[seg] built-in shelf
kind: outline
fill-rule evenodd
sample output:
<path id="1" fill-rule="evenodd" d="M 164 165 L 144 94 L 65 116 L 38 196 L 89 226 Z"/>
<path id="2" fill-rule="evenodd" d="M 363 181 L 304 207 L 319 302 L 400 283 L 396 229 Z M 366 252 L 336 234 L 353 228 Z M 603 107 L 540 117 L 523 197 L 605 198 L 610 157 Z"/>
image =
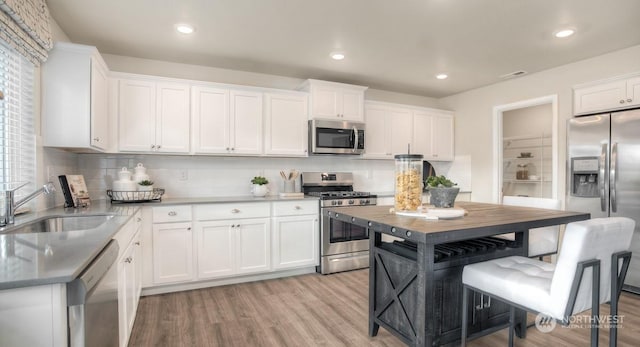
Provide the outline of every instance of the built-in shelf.
<path id="1" fill-rule="evenodd" d="M 514 195 L 543 196 L 548 188 L 548 183 L 552 182 L 551 178 L 552 142 L 551 136 L 546 134 L 540 134 L 538 135 L 530 135 L 507 137 L 503 138 L 503 191 L 504 195 Z M 540 178 L 535 180 L 529 179 L 517 179 L 522 176 L 518 172 L 523 169 L 525 164 L 527 173 L 523 176 L 531 175 L 539 176 Z M 531 153 L 530 157 L 521 157 L 523 152 Z"/>

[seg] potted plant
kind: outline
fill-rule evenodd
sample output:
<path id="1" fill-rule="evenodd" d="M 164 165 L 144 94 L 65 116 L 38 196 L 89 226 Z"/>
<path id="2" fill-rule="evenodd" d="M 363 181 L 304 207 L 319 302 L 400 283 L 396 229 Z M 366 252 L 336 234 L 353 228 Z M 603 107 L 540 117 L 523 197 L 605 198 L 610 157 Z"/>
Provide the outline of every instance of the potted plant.
<path id="1" fill-rule="evenodd" d="M 459 187 L 454 187 L 458 185 L 444 176 L 443 174 L 439 176 L 429 176 L 425 182 L 425 186 L 430 195 L 430 203 L 436 207 L 454 207 L 454 202 L 459 192 Z"/>
<path id="2" fill-rule="evenodd" d="M 259 197 L 264 197 L 268 192 L 269 191 L 267 185 L 270 182 L 264 177 L 260 176 L 256 176 L 251 180 L 252 186 L 252 190 L 251 190 L 254 196 Z"/>
<path id="3" fill-rule="evenodd" d="M 149 180 L 143 180 L 139 182 L 138 183 L 138 191 L 153 191 L 153 186 L 154 182 Z"/>

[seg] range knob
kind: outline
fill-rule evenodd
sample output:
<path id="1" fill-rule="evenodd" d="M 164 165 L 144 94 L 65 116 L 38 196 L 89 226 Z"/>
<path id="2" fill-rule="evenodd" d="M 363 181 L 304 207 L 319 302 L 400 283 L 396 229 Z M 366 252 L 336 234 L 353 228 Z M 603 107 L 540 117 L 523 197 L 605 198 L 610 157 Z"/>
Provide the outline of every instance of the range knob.
<path id="1" fill-rule="evenodd" d="M 350 205 L 352 205 L 356 202 L 353 200 L 349 200 L 348 203 Z"/>
<path id="2" fill-rule="evenodd" d="M 365 199 L 361 199 L 359 202 L 360 205 L 365 205 L 367 201 Z"/>
<path id="3" fill-rule="evenodd" d="M 336 204 L 337 206 L 338 202 L 334 200 L 335 201 L 331 201 L 331 205 L 335 206 Z"/>
<path id="4" fill-rule="evenodd" d="M 344 201 L 341 200 L 337 201 L 337 203 L 338 205 L 342 205 L 344 203 L 342 202 Z"/>

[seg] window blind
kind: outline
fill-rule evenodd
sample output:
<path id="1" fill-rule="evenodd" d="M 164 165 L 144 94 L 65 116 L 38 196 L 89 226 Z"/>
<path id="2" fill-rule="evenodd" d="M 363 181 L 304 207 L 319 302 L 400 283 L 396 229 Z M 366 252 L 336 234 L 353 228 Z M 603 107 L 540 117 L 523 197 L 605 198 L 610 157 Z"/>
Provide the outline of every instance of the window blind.
<path id="1" fill-rule="evenodd" d="M 0 181 L 6 188 L 15 188 L 21 183 L 30 183 L 16 192 L 16 196 L 25 195 L 33 191 L 35 184 L 35 153 L 34 108 L 34 65 L 13 49 L 8 47 L 3 42 L 0 46 L 0 91 L 4 95 L 0 102 L 0 136 L 1 164 Z"/>

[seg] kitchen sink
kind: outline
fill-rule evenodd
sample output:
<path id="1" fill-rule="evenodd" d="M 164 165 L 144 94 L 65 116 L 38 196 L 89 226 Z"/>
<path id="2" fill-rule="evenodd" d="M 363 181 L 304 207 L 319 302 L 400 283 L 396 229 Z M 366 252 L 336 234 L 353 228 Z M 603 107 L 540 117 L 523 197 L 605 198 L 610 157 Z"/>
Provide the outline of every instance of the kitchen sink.
<path id="1" fill-rule="evenodd" d="M 108 215 L 100 215 L 98 216 L 78 216 L 50 217 L 37 220 L 16 226 L 7 227 L 0 229 L 0 234 L 46 233 L 47 232 L 64 232 L 78 230 L 83 230 L 97 228 L 112 218 L 114 216 Z"/>

